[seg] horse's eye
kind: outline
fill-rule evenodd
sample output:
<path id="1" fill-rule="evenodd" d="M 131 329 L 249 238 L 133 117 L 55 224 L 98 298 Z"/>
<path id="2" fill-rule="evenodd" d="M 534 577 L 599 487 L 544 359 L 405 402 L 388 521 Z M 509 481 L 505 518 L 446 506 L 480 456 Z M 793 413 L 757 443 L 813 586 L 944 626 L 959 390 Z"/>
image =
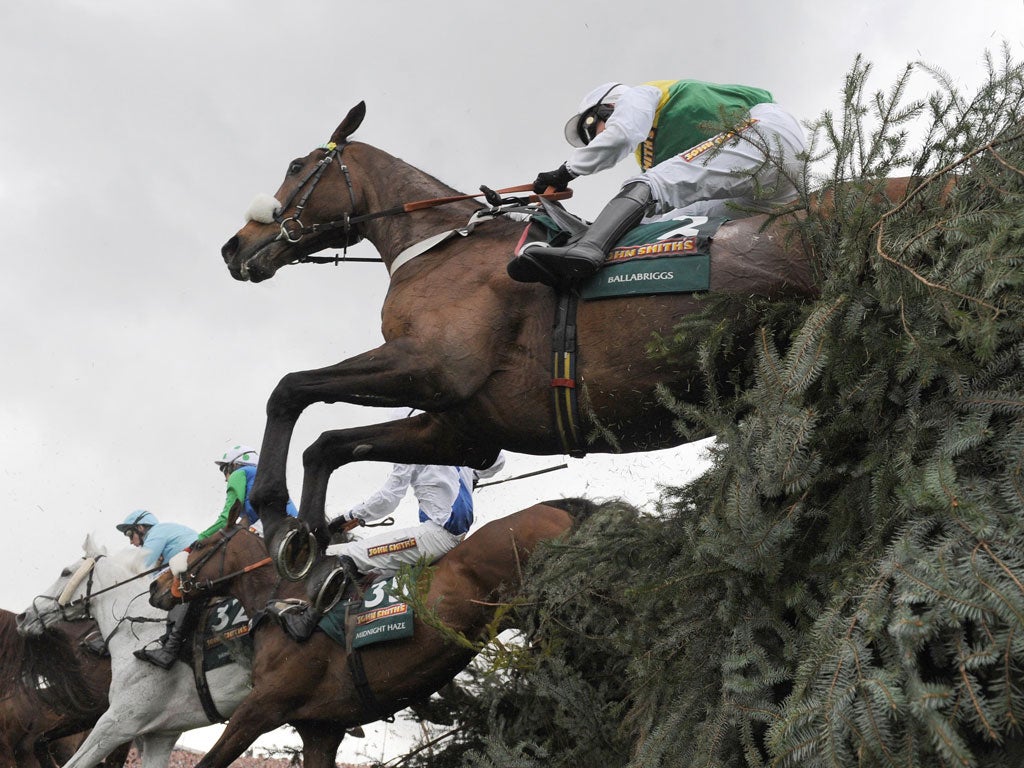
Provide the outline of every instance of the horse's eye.
<path id="1" fill-rule="evenodd" d="M 64 568 L 61 573 L 60 576 L 63 578 L 69 577 L 73 574 L 70 568 Z"/>
<path id="2" fill-rule="evenodd" d="M 288 174 L 292 175 L 296 174 L 301 171 L 304 166 L 303 161 L 299 160 L 294 160 L 289 166 L 288 170 Z"/>

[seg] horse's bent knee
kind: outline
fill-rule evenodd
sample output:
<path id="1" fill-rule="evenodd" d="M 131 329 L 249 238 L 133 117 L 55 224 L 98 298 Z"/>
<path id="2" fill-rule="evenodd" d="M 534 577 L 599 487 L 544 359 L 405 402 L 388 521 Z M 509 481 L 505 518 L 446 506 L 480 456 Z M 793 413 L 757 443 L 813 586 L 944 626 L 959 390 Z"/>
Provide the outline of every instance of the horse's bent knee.
<path id="1" fill-rule="evenodd" d="M 283 376 L 272 392 L 267 402 L 266 410 L 268 418 L 276 419 L 287 418 L 296 418 L 302 409 L 302 405 L 296 402 L 296 394 L 299 388 L 298 373 L 293 372 Z"/>
<path id="2" fill-rule="evenodd" d="M 269 517 L 273 519 L 283 518 L 287 515 L 286 508 L 289 500 L 289 496 L 286 488 L 279 488 L 267 485 L 259 486 L 257 480 L 249 494 L 249 501 L 260 513 L 261 518 Z"/>
<path id="3" fill-rule="evenodd" d="M 323 465 L 325 461 L 325 455 L 321 439 L 318 438 L 305 449 L 302 454 L 303 469 L 307 471 L 320 469 Z"/>

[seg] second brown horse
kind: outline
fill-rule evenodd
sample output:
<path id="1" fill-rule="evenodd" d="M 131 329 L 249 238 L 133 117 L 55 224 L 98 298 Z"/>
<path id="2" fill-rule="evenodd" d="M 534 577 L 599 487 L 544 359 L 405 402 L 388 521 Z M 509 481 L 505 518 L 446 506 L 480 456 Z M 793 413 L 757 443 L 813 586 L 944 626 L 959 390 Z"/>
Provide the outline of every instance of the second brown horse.
<path id="1" fill-rule="evenodd" d="M 413 637 L 366 647 L 359 651 L 366 683 L 361 692 L 356 685 L 345 648 L 320 631 L 301 644 L 291 639 L 275 621 L 265 620 L 255 627 L 252 691 L 231 717 L 220 738 L 196 768 L 225 768 L 263 733 L 290 723 L 302 737 L 305 768 L 332 768 L 345 730 L 397 711 L 441 688 L 466 666 L 476 652 L 447 640 L 443 633 L 416 618 Z M 474 640 L 495 615 L 495 600 L 518 584 L 526 561 L 539 543 L 556 539 L 571 531 L 574 522 L 592 513 L 597 505 L 583 499 L 568 499 L 535 505 L 484 525 L 444 557 L 433 570 L 425 602 L 448 627 Z M 270 567 L 245 568 L 268 560 L 265 542 L 244 528 L 231 528 L 193 547 L 181 583 L 194 587 L 185 594 L 190 599 L 226 592 L 238 599 L 251 617 L 263 610 L 271 598 L 304 597 L 304 584 L 281 580 Z M 170 573 L 165 573 L 151 587 L 151 603 L 166 610 L 176 603 Z M 371 692 L 375 711 L 367 709 L 367 690 Z"/>

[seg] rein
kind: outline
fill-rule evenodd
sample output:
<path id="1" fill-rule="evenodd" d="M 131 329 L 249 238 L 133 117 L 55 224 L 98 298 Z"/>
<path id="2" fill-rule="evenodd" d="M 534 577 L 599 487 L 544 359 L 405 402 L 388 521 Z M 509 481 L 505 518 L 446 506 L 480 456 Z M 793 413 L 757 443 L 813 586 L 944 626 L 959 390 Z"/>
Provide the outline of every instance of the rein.
<path id="1" fill-rule="evenodd" d="M 363 238 L 354 225 L 375 219 L 406 214 L 416 211 L 484 196 L 493 207 L 503 204 L 500 195 L 532 191 L 533 184 L 524 184 L 497 190 L 481 187 L 481 192 L 414 201 L 378 211 L 357 215 L 346 213 L 339 219 L 310 225 L 302 225 L 301 215 L 313 192 L 327 168 L 336 159 L 346 181 L 353 213 L 356 207 L 355 193 L 348 167 L 341 162 L 341 155 L 350 142 L 344 141 L 340 144 L 331 141 L 322 147 L 327 153 L 307 173 L 274 216 L 274 221 L 281 226 L 277 239 L 297 243 L 305 236 L 342 229 L 345 235 L 345 242 L 342 248 L 342 257 L 324 257 L 309 255 L 300 256 L 292 263 L 338 263 L 342 261 L 378 262 L 380 258 L 347 258 L 347 248 L 359 242 Z M 530 195 L 529 201 L 545 198 L 554 200 L 563 199 L 572 195 L 571 189 L 560 192 L 546 192 L 540 195 Z M 307 188 L 295 206 L 295 213 L 289 217 L 283 215 L 308 184 Z"/>
<path id="2" fill-rule="evenodd" d="M 267 566 L 274 561 L 269 556 L 227 574 L 223 573 L 219 576 L 211 579 L 199 580 L 196 576 L 191 576 L 190 572 L 203 566 L 218 552 L 223 551 L 223 556 L 226 557 L 226 546 L 236 533 L 241 529 L 237 528 L 229 532 L 222 531 L 220 541 L 196 563 L 183 573 L 175 576 L 172 585 L 172 595 L 177 589 L 178 596 L 208 590 L 219 584 L 229 581 L 259 568 Z"/>
<path id="3" fill-rule="evenodd" d="M 62 604 L 58 598 L 51 598 L 58 604 L 63 621 L 78 621 L 91 619 L 90 606 L 93 599 L 98 596 L 158 571 L 165 566 L 159 565 L 139 573 L 129 578 L 93 592 L 92 588 L 95 565 L 95 561 L 90 568 L 88 574 L 85 594 L 80 597 Z"/>

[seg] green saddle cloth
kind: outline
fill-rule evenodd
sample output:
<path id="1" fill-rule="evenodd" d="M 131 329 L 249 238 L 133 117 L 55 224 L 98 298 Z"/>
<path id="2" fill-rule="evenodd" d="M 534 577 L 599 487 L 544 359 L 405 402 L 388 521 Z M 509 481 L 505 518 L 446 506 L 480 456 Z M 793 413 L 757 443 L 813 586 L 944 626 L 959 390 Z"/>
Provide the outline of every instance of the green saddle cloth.
<path id="1" fill-rule="evenodd" d="M 596 299 L 620 296 L 708 291 L 710 284 L 710 243 L 715 232 L 727 218 L 686 217 L 642 225 L 631 230 L 615 245 L 601 269 L 581 284 L 580 294 L 583 299 Z"/>
<path id="2" fill-rule="evenodd" d="M 360 601 L 342 601 L 320 620 L 319 628 L 341 645 L 347 645 L 347 632 L 352 629 L 351 647 L 356 648 L 390 640 L 412 637 L 414 628 L 412 607 L 396 598 L 391 592 L 395 592 L 393 579 L 373 583 Z"/>
<path id="3" fill-rule="evenodd" d="M 676 219 L 643 224 L 629 231 L 614 247 L 600 270 L 580 285 L 580 296 L 584 299 L 597 299 L 631 295 L 644 295 L 666 293 L 690 293 L 710 290 L 710 244 L 714 235 L 727 218 L 681 217 Z M 533 217 L 529 234 L 524 240 L 545 240 L 553 245 L 563 245 L 571 240 L 570 232 L 550 216 L 540 213 Z"/>

